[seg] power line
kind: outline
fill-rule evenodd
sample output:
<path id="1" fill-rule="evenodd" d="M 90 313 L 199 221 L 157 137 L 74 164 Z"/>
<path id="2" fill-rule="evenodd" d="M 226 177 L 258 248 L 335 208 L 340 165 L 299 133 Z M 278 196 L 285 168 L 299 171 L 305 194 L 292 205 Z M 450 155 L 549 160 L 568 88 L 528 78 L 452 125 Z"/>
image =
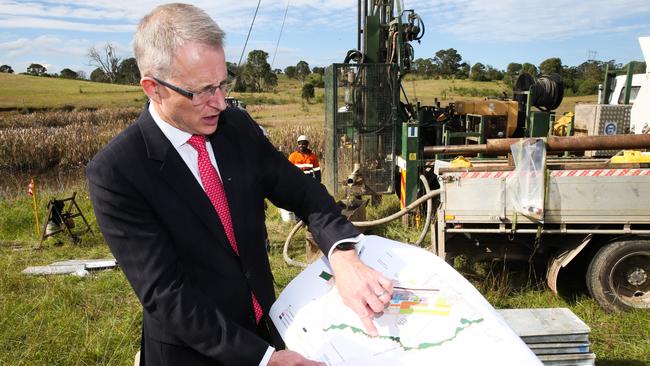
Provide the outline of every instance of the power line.
<path id="1" fill-rule="evenodd" d="M 271 65 L 271 69 L 273 69 L 274 62 L 276 57 L 278 48 L 282 34 L 286 19 L 288 11 L 290 0 L 287 0 L 287 4 L 285 10 L 285 12 L 281 28 L 280 32 L 276 45 L 272 61 Z"/>
<path id="2" fill-rule="evenodd" d="M 239 70 L 243 56 L 245 52 L 254 23 L 260 6 L 261 0 L 258 0 L 258 3 L 248 32 L 244 47 L 242 50 L 239 61 L 237 65 L 237 70 Z"/>

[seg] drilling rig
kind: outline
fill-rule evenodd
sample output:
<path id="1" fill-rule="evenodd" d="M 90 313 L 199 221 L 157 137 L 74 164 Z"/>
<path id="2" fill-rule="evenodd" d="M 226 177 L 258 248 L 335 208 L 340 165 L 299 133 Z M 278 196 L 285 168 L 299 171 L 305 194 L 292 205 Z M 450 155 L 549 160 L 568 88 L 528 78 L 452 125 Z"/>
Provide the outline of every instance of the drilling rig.
<path id="1" fill-rule="evenodd" d="M 326 142 L 325 160 L 332 163 L 333 171 L 327 178 L 325 184 L 334 195 L 338 192 L 342 183 L 359 188 L 362 194 L 384 194 L 396 192 L 395 179 L 398 156 L 405 156 L 409 159 L 401 159 L 406 174 L 414 174 L 403 178 L 416 181 L 418 168 L 418 129 L 424 115 L 427 107 L 413 106 L 404 92 L 405 103 L 400 101 L 402 77 L 411 69 L 414 53 L 410 43 L 421 39 L 425 31 L 424 25 L 419 15 L 410 9 L 402 9 L 400 1 L 358 0 L 358 27 L 357 48 L 348 52 L 343 63 L 334 64 L 328 67 L 325 74 Z M 405 199 L 410 202 L 416 198 L 417 192 L 407 192 Z"/>
<path id="2" fill-rule="evenodd" d="M 543 76 L 536 80 L 525 73 L 518 78 L 512 100 L 494 99 L 451 103 L 443 108 L 437 101 L 431 107 L 411 102 L 402 85 L 403 78 L 411 69 L 414 58 L 413 42 L 419 42 L 425 33 L 425 26 L 421 17 L 412 9 L 403 9 L 400 1 L 386 0 L 358 0 L 357 48 L 349 51 L 342 63 L 333 64 L 325 70 L 325 160 L 331 163 L 332 168 L 324 183 L 333 195 L 337 195 L 341 187 L 345 187 L 346 195 L 373 195 L 397 193 L 403 208 L 417 199 L 420 174 L 424 174 L 433 186 L 438 184 L 427 166 L 431 166 L 433 160 L 424 160 L 423 147 L 474 143 L 483 145 L 488 138 L 547 136 L 553 127 L 554 110 L 560 104 L 563 94 L 562 80 L 558 74 Z"/>

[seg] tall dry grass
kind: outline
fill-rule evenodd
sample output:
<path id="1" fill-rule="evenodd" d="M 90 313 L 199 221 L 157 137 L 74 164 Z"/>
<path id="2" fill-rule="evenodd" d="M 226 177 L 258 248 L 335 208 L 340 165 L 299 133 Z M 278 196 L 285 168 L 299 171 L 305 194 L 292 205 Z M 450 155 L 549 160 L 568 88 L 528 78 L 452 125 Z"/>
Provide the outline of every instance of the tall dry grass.
<path id="1" fill-rule="evenodd" d="M 0 169 L 15 170 L 27 170 L 35 172 L 44 171 L 51 168 L 66 168 L 83 166 L 113 137 L 137 118 L 140 110 L 136 108 L 123 108 L 93 111 L 71 112 L 49 112 L 26 115 L 16 115 L 4 118 L 0 126 Z"/>
<path id="2" fill-rule="evenodd" d="M 134 120 L 138 116 L 142 109 L 131 107 L 129 108 L 117 108 L 93 110 L 78 110 L 72 109 L 68 111 L 62 110 L 41 112 L 28 114 L 0 114 L 0 129 L 5 128 L 22 128 L 55 127 L 59 127 L 76 124 L 88 124 L 97 125 L 111 123 L 111 121 Z"/>
<path id="3" fill-rule="evenodd" d="M 305 135 L 309 137 L 310 147 L 314 153 L 321 157 L 324 150 L 324 133 L 323 129 L 308 125 L 294 125 L 292 126 L 286 126 L 283 128 L 271 128 L 269 134 L 269 139 L 277 149 L 287 155 L 289 154 L 297 148 L 297 137 L 301 135 Z"/>
<path id="4" fill-rule="evenodd" d="M 6 115 L 0 118 L 0 169 L 36 172 L 43 172 L 53 168 L 71 168 L 83 166 L 113 137 L 136 119 L 142 109 L 136 108 L 117 108 L 92 111 L 54 111 L 22 115 L 18 114 Z M 320 156 L 324 150 L 323 142 L 324 134 L 323 129 L 312 124 L 286 124 L 279 126 L 275 125 L 269 129 L 269 139 L 280 151 L 288 155 L 297 147 L 296 139 L 300 134 L 309 136 L 311 149 Z"/>

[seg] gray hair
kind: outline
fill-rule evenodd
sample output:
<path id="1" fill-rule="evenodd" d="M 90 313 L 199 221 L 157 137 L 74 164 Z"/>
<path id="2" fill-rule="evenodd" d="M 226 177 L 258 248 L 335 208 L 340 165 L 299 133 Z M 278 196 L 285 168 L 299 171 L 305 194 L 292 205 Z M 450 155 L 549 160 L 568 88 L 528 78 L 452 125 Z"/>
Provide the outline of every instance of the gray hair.
<path id="1" fill-rule="evenodd" d="M 134 52 L 140 72 L 142 76 L 156 76 L 162 78 L 171 78 L 171 64 L 176 48 L 181 46 L 188 41 L 196 42 L 217 48 L 222 48 L 225 34 L 206 12 L 190 4 L 172 3 L 159 6 L 142 19 L 134 36 Z"/>

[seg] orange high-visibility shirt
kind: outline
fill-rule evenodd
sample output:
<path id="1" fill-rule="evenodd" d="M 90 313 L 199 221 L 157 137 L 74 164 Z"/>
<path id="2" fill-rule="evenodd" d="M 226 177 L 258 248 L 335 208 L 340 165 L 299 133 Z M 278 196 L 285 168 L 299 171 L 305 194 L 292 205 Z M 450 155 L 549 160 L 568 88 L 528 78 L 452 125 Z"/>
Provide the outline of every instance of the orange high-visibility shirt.
<path id="1" fill-rule="evenodd" d="M 316 155 L 312 152 L 306 153 L 302 153 L 298 151 L 293 151 L 290 155 L 288 159 L 290 162 L 302 170 L 306 174 L 314 175 L 315 173 L 320 171 L 320 167 L 318 159 Z"/>

